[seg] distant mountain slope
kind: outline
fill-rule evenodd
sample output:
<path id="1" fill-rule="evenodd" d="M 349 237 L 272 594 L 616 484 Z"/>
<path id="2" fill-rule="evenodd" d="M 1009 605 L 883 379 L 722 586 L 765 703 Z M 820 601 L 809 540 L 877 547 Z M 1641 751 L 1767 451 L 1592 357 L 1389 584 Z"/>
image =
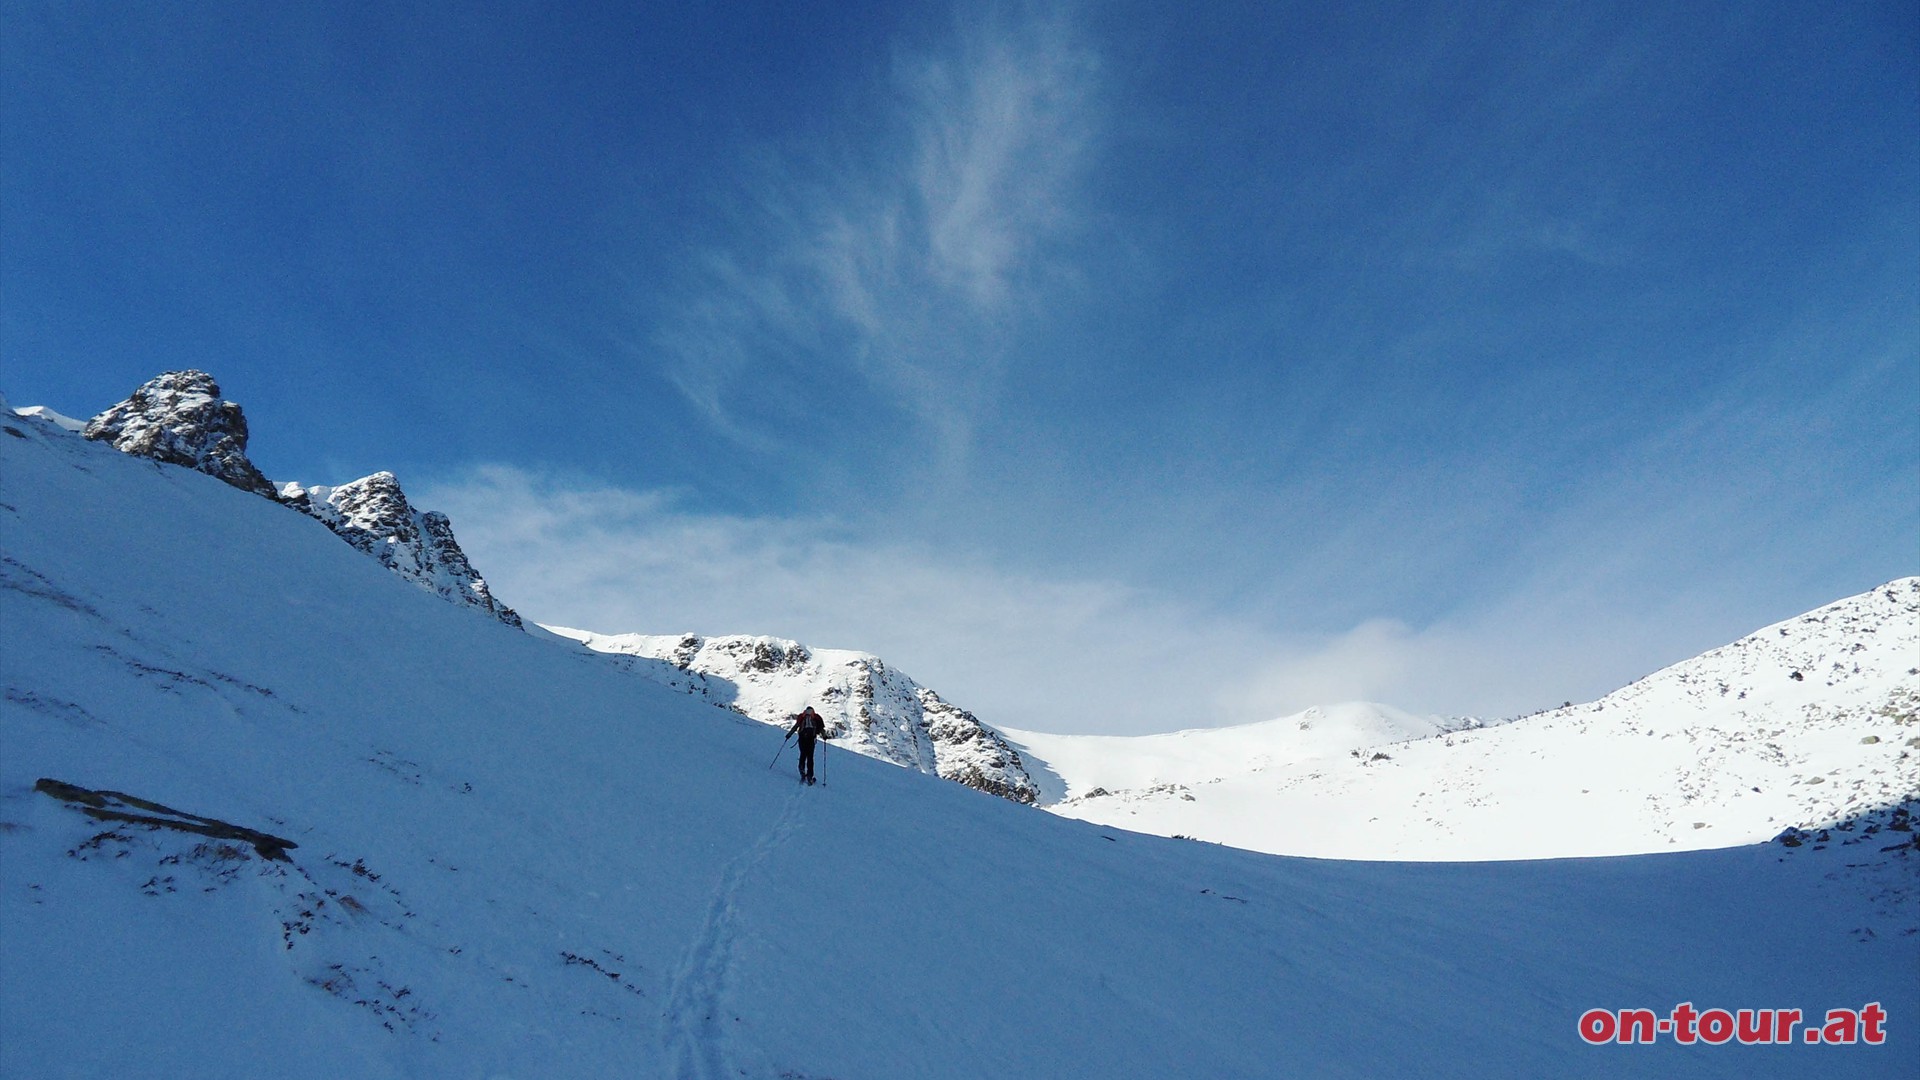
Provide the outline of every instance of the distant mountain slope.
<path id="1" fill-rule="evenodd" d="M 42 406 L 29 406 L 15 410 L 17 415 L 46 421 L 64 430 L 74 433 L 84 433 L 88 422 L 67 417 L 49 408 Z"/>
<path id="2" fill-rule="evenodd" d="M 1188 835 L 1270 852 L 1370 858 L 1508 858 L 1614 854 L 1727 846 L 1764 840 L 1791 826 L 1815 827 L 1920 797 L 1920 578 L 1905 578 L 1781 623 L 1656 673 L 1596 702 L 1566 707 L 1496 726 L 1404 740 L 1362 740 L 1357 755 L 1334 743 L 1303 753 L 1286 720 L 1219 731 L 1107 740 L 1012 733 L 1017 747 L 1066 781 L 1050 808 L 1057 813 L 1169 835 Z"/>
<path id="3" fill-rule="evenodd" d="M 1040 792 L 1018 754 L 999 733 L 871 654 L 843 650 L 811 649 L 796 642 L 771 637 L 625 634 L 606 635 L 550 625 L 546 630 L 579 641 L 596 652 L 661 661 L 670 666 L 636 665 L 631 670 L 676 686 L 761 721 L 780 726 L 810 704 L 826 718 L 830 744 L 950 780 L 1021 803 L 1033 803 Z"/>
<path id="4" fill-rule="evenodd" d="M 1283 859 L 1065 821 L 853 755 L 839 755 L 829 788 L 803 788 L 766 768 L 778 735 L 536 633 L 515 632 L 424 594 L 294 515 L 197 473 L 150 466 L 22 416 L 0 430 L 0 1076 L 223 1080 L 451 1077 L 968 1079 L 995 1077 L 1679 1077 L 1913 1076 L 1920 1050 L 1899 1019 L 1920 1015 L 1920 927 L 1908 851 L 1760 848 L 1625 859 L 1424 866 Z M 1668 1009 L 1683 1000 L 1699 1007 L 1828 1009 L 1882 1002 L 1893 1033 L 1882 1046 L 1586 1046 L 1575 1021 L 1593 1006 Z"/>

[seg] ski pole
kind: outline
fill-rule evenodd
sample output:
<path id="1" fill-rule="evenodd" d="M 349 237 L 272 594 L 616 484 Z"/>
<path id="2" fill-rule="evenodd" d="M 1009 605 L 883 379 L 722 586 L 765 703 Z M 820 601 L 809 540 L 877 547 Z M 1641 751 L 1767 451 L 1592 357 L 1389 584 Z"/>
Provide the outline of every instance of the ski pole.
<path id="1" fill-rule="evenodd" d="M 791 740 L 792 736 L 790 732 L 785 740 L 784 739 L 782 744 L 774 758 L 769 764 L 768 769 L 771 770 L 774 764 L 776 764 L 779 758 L 784 752 L 786 746 Z"/>

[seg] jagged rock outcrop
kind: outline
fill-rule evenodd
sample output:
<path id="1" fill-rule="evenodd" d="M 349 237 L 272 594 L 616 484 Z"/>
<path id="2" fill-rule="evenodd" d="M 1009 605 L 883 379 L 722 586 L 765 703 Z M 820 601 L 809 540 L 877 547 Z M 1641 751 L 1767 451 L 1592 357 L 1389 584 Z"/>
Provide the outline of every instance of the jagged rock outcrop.
<path id="1" fill-rule="evenodd" d="M 336 487 L 289 484 L 278 491 L 245 454 L 249 431 L 240 405 L 220 399 L 218 383 L 204 371 L 167 372 L 136 389 L 130 397 L 95 417 L 84 429 L 85 438 L 109 442 L 120 451 L 194 469 L 312 516 L 357 549 L 375 557 L 392 572 L 451 601 L 478 608 L 509 626 L 522 627 L 518 614 L 495 599 L 454 538 L 450 520 L 443 513 L 418 511 L 409 503 L 392 473 L 382 472 Z"/>
<path id="2" fill-rule="evenodd" d="M 1037 798 L 1037 788 L 1016 751 L 999 733 L 983 724 L 971 713 L 947 702 L 932 690 L 921 687 L 917 691 L 929 736 L 934 745 L 938 773 L 941 777 L 1024 804 L 1032 804 Z"/>
<path id="3" fill-rule="evenodd" d="M 215 477 L 235 487 L 271 499 L 276 497 L 272 483 L 251 463 L 245 452 L 249 434 L 242 410 L 235 402 L 221 400 L 219 386 L 209 374 L 195 370 L 164 373 L 135 390 L 129 398 L 96 416 L 83 430 L 84 438 L 108 442 L 122 452 L 191 468 Z"/>
<path id="4" fill-rule="evenodd" d="M 560 627 L 546 628 L 615 657 L 642 658 L 659 664 L 628 663 L 629 669 L 764 722 L 781 725 L 808 704 L 823 715 L 833 744 L 1022 803 L 1034 803 L 1039 789 L 1016 751 L 999 733 L 871 654 L 840 650 L 811 649 L 795 641 L 760 636 L 602 635 Z"/>
<path id="5" fill-rule="evenodd" d="M 492 598 L 488 584 L 474 569 L 455 539 L 449 519 L 444 514 L 413 508 L 393 473 L 383 471 L 343 485 L 305 487 L 290 483 L 281 488 L 280 499 L 288 505 L 314 517 L 349 544 L 375 558 L 395 574 L 451 601 L 478 607 L 510 626 L 523 626 L 516 612 Z"/>

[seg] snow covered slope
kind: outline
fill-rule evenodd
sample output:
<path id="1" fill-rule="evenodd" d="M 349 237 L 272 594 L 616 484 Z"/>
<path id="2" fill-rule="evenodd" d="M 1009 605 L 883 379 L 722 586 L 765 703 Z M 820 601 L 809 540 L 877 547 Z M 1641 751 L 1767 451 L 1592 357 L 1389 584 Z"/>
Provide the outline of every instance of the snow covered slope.
<path id="1" fill-rule="evenodd" d="M 1766 840 L 1790 826 L 1817 827 L 1920 796 L 1920 580 L 1909 577 L 1784 622 L 1645 678 L 1605 698 L 1475 730 L 1421 732 L 1422 721 L 1367 705 L 1236 728 L 1131 738 L 1097 738 L 1008 733 L 1037 770 L 1062 778 L 1050 791 L 1056 813 L 1172 836 L 1187 835 L 1267 852 L 1365 858 L 1476 859 L 1615 854 L 1728 846 Z M 1309 742 L 1317 726 L 1338 736 Z"/>
<path id="2" fill-rule="evenodd" d="M 827 720 L 827 736 L 839 745 L 874 758 L 941 777 L 1021 803 L 1033 803 L 1040 791 L 1016 752 L 999 733 L 871 654 L 844 650 L 811 649 L 796 642 L 772 637 L 606 634 L 546 625 L 548 631 L 579 641 L 596 652 L 664 663 L 626 663 L 629 670 L 673 685 L 768 724 L 782 726 L 809 704 Z"/>
<path id="3" fill-rule="evenodd" d="M 1621 859 L 1479 864 L 1344 863 L 1279 858 L 1066 821 L 827 747 L 827 787 L 803 788 L 766 767 L 779 734 L 556 642 L 471 615 L 399 580 L 299 516 L 193 471 L 155 467 L 24 416 L 0 430 L 0 1077 L 17 1078 L 743 1077 L 860 1080 L 1089 1077 L 1911 1076 L 1920 1065 L 1920 923 L 1908 850 L 1774 846 Z M 1882 1046 L 1586 1046 L 1575 1024 L 1589 1006 L 1668 1008 L 1685 1000 L 1699 1007 L 1828 1009 L 1882 1002 L 1892 1034 Z M 242 836 L 263 834 L 291 843 L 279 861 Z"/>
<path id="4" fill-rule="evenodd" d="M 1039 791 L 1015 752 L 998 733 L 870 654 L 839 651 L 812 652 L 797 643 L 773 638 L 607 636 L 549 626 L 599 652 L 624 656 L 626 669 L 769 723 L 782 724 L 805 704 L 813 704 L 829 718 L 831 736 L 844 736 L 846 748 L 1023 803 L 1033 803 Z M 451 602 L 474 607 L 515 628 L 524 625 L 516 611 L 497 601 L 456 540 L 447 516 L 413 507 L 393 474 L 385 471 L 338 486 L 284 484 L 275 489 L 245 455 L 249 432 L 241 406 L 221 398 L 219 385 L 204 371 L 162 373 L 82 427 L 88 438 L 107 441 L 124 452 L 192 468 L 305 513 L 400 577 Z M 17 414 L 42 417 L 72 431 L 75 423 L 37 406 Z M 659 659 L 667 664 L 637 662 L 633 657 Z"/>

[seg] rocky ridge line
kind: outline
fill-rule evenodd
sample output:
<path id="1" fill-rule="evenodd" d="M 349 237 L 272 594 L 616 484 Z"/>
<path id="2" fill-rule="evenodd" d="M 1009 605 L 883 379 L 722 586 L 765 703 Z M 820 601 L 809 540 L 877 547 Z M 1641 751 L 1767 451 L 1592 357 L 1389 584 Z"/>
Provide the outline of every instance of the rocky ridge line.
<path id="1" fill-rule="evenodd" d="M 317 519 L 353 547 L 375 558 L 392 572 L 451 601 L 480 608 L 510 626 L 522 627 L 519 615 L 494 599 L 485 580 L 475 571 L 454 537 L 449 517 L 436 511 L 419 511 L 410 504 L 393 473 L 382 471 L 344 485 L 304 487 L 293 482 L 281 487 L 281 501 Z"/>
<path id="2" fill-rule="evenodd" d="M 248 428 L 240 405 L 221 399 L 218 383 L 204 371 L 190 370 L 163 373 L 135 390 L 128 398 L 99 414 L 83 428 L 84 438 L 108 442 L 121 452 L 190 468 L 313 517 L 355 548 L 375 558 L 395 574 L 450 601 L 476 608 L 510 626 L 522 628 L 522 620 L 512 609 L 498 602 L 455 540 L 450 521 L 443 513 L 419 511 L 410 504 L 393 474 L 385 471 L 335 487 L 288 484 L 278 490 L 247 457 Z"/>

